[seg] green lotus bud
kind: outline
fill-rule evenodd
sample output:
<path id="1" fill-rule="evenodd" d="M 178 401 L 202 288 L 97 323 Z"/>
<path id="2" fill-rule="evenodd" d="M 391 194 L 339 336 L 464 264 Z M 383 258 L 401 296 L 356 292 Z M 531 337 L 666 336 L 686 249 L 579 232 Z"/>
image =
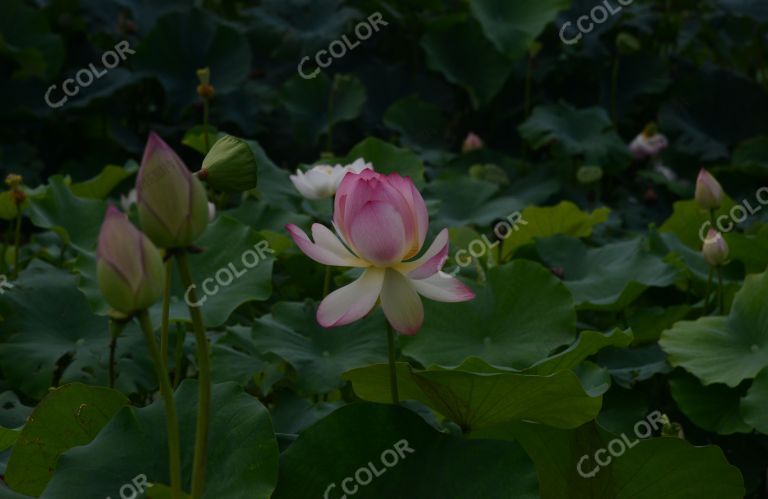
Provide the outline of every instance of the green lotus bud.
<path id="1" fill-rule="evenodd" d="M 197 174 L 198 178 L 205 181 L 213 188 L 219 191 L 242 192 L 255 188 L 257 184 L 258 172 L 258 164 L 252 150 L 245 141 L 229 135 L 225 135 L 216 142 L 203 160 L 202 168 Z"/>
<path id="2" fill-rule="evenodd" d="M 99 234 L 97 254 L 97 276 L 99 287 L 104 298 L 116 311 L 128 315 L 148 308 L 160 298 L 163 290 L 164 268 L 159 251 L 149 239 L 132 225 L 128 218 L 113 206 L 109 206 Z"/>
<path id="3" fill-rule="evenodd" d="M 183 162 L 169 146 L 155 133 L 151 133 L 145 149 L 141 167 L 138 174 L 136 186 L 138 211 L 143 231 L 160 248 L 181 248 L 189 246 L 202 234 L 208 224 L 208 202 L 205 190 L 200 181 L 192 175 Z"/>
<path id="4" fill-rule="evenodd" d="M 616 46 L 620 54 L 625 55 L 631 55 L 639 51 L 641 47 L 640 42 L 637 38 L 629 33 L 625 32 L 622 32 L 617 35 L 616 40 Z"/>
<path id="5" fill-rule="evenodd" d="M 603 169 L 599 166 L 590 165 L 586 165 L 579 168 L 577 172 L 577 180 L 582 184 L 590 184 L 599 181 L 603 176 Z"/>

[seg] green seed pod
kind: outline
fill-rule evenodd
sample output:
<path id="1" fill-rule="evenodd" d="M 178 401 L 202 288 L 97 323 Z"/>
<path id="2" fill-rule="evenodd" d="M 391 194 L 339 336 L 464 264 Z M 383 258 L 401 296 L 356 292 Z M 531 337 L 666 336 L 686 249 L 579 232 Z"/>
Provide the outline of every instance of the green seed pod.
<path id="1" fill-rule="evenodd" d="M 205 180 L 214 190 L 229 192 L 243 192 L 255 188 L 257 184 L 258 172 L 258 164 L 251 148 L 244 140 L 227 135 L 217 141 L 203 160 L 202 169 L 196 174 L 200 179 Z"/>

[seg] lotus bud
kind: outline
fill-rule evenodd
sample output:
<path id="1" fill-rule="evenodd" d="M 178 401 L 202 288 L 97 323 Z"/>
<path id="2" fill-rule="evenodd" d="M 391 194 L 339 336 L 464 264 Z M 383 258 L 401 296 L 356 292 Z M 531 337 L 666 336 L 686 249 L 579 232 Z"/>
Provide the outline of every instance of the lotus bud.
<path id="1" fill-rule="evenodd" d="M 622 32 L 617 35 L 616 40 L 616 46 L 620 54 L 625 55 L 631 55 L 639 51 L 641 47 L 640 42 L 638 39 L 629 33 L 625 32 Z"/>
<path id="2" fill-rule="evenodd" d="M 97 254 L 97 275 L 99 287 L 104 298 L 110 306 L 119 312 L 128 315 L 148 308 L 160 298 L 163 290 L 164 270 L 162 259 L 158 250 L 152 242 L 143 234 L 114 206 L 109 206 L 99 234 Z"/>
<path id="3" fill-rule="evenodd" d="M 702 168 L 699 173 L 696 184 L 695 195 L 695 200 L 702 209 L 708 210 L 717 209 L 721 206 L 724 193 L 722 188 L 718 181 L 708 172 Z"/>
<path id="4" fill-rule="evenodd" d="M 158 135 L 151 133 L 146 147 L 136 184 L 138 212 L 144 233 L 160 248 L 181 248 L 190 246 L 204 231 L 208 222 L 208 202 L 204 187 L 198 179 L 192 175 L 179 157 Z"/>
<path id="5" fill-rule="evenodd" d="M 466 153 L 483 148 L 484 144 L 481 138 L 473 132 L 469 132 L 464 141 L 462 145 L 462 152 Z"/>
<path id="6" fill-rule="evenodd" d="M 705 260 L 709 265 L 716 267 L 721 266 L 727 261 L 729 254 L 729 248 L 726 242 L 720 233 L 714 229 L 710 228 L 708 232 L 702 248 L 702 253 Z"/>
<path id="7" fill-rule="evenodd" d="M 200 83 L 197 88 L 197 92 L 200 97 L 207 100 L 212 99 L 215 93 L 214 87 L 210 83 L 210 70 L 207 66 L 206 68 L 197 69 L 197 75 Z"/>
<path id="8" fill-rule="evenodd" d="M 202 168 L 197 174 L 199 179 L 206 181 L 214 190 L 230 192 L 244 192 L 256 187 L 258 175 L 258 164 L 251 148 L 246 142 L 233 136 L 225 135 L 216 142 L 203 160 Z"/>

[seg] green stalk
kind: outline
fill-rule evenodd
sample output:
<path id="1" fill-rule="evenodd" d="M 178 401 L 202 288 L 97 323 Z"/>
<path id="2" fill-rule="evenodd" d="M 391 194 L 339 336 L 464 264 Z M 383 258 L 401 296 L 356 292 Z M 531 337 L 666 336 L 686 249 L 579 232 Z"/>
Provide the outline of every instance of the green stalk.
<path id="1" fill-rule="evenodd" d="M 109 375 L 109 384 L 110 388 L 114 388 L 116 378 L 115 359 L 117 341 L 125 326 L 125 323 L 116 321 L 117 320 L 109 318 L 109 329 L 111 338 L 110 342 L 109 363 L 108 369 Z"/>
<path id="2" fill-rule="evenodd" d="M 179 430 L 175 404 L 173 394 L 167 374 L 167 369 L 165 363 L 161 357 L 155 340 L 154 331 L 148 314 L 145 309 L 138 316 L 141 327 L 154 364 L 161 394 L 164 400 L 165 409 L 167 421 L 169 461 L 171 484 L 171 498 L 176 499 L 181 499 L 181 466 L 180 451 Z"/>
<path id="3" fill-rule="evenodd" d="M 204 148 L 207 155 L 210 149 L 210 143 L 208 130 L 209 118 L 209 98 L 203 98 L 203 113 L 204 135 Z"/>
<path id="4" fill-rule="evenodd" d="M 22 214 L 21 206 L 17 204 L 17 213 L 15 229 L 14 248 L 15 246 L 14 259 L 14 265 L 13 269 L 12 278 L 14 279 L 18 276 L 19 270 L 20 237 L 21 233 L 21 212 Z"/>
<path id="5" fill-rule="evenodd" d="M 620 55 L 617 53 L 614 58 L 614 60 L 611 78 L 611 117 L 615 125 L 617 122 L 617 98 L 618 82 L 620 63 Z"/>
<path id="6" fill-rule="evenodd" d="M 710 292 L 711 292 L 711 288 L 713 275 L 713 267 L 710 266 L 709 269 L 706 290 L 704 298 L 703 314 L 706 314 L 708 309 Z"/>
<path id="7" fill-rule="evenodd" d="M 164 362 L 167 362 L 169 351 L 169 320 L 170 298 L 171 283 L 173 264 L 173 260 L 170 256 L 165 263 L 165 277 L 163 297 L 163 304 L 161 322 L 160 350 L 161 356 L 164 360 Z"/>
<path id="8" fill-rule="evenodd" d="M 182 378 L 182 362 L 184 343 L 186 332 L 184 326 L 181 324 L 177 324 L 176 335 L 176 346 L 174 360 L 175 370 L 174 368 L 173 388 L 175 389 L 179 384 Z"/>
<path id="9" fill-rule="evenodd" d="M 724 292 L 722 274 L 721 268 L 718 265 L 717 270 L 718 283 L 719 289 L 718 293 L 719 299 L 719 312 L 721 315 L 724 314 Z"/>
<path id="10" fill-rule="evenodd" d="M 203 495 L 205 484 L 205 479 L 210 409 L 211 387 L 211 380 L 207 340 L 201 312 L 199 307 L 188 306 L 192 320 L 196 341 L 199 374 L 198 387 L 199 391 L 198 410 L 196 425 L 196 434 L 193 466 L 191 499 L 200 499 Z M 188 295 L 191 303 L 198 303 L 185 251 L 180 251 L 176 256 L 183 285 L 185 289 L 189 290 Z"/>
<path id="11" fill-rule="evenodd" d="M 324 283 L 323 292 L 322 296 L 324 297 L 328 295 L 330 285 L 331 275 L 331 267 L 329 266 L 325 266 L 325 270 Z"/>
<path id="12" fill-rule="evenodd" d="M 391 325 L 387 322 L 388 353 L 390 377 L 390 385 L 392 400 L 392 404 L 399 405 L 398 383 L 397 381 L 396 360 L 395 333 Z"/>

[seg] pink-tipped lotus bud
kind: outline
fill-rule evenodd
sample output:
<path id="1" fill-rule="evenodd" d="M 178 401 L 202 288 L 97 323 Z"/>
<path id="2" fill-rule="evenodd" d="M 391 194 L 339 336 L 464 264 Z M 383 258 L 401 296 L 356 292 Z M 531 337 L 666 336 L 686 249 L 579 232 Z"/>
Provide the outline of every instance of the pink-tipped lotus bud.
<path id="1" fill-rule="evenodd" d="M 699 173 L 696 184 L 695 195 L 695 200 L 701 208 L 706 210 L 717 209 L 721 206 L 724 193 L 722 188 L 718 181 L 708 172 L 702 168 Z"/>
<path id="2" fill-rule="evenodd" d="M 721 266 L 727 261 L 729 254 L 729 249 L 727 243 L 719 232 L 710 228 L 708 232 L 702 248 L 702 253 L 705 260 L 710 266 Z"/>
<path id="3" fill-rule="evenodd" d="M 484 144 L 481 138 L 473 132 L 469 132 L 464 141 L 462 145 L 462 152 L 466 153 L 483 148 Z"/>
<path id="4" fill-rule="evenodd" d="M 143 232 L 158 246 L 164 248 L 181 248 L 189 246 L 202 234 L 208 223 L 208 202 L 205 190 L 201 183 L 187 168 L 175 152 L 157 134 L 151 133 L 146 146 L 136 185 L 138 210 Z"/>
<path id="5" fill-rule="evenodd" d="M 160 253 L 153 243 L 143 234 L 114 206 L 109 206 L 99 234 L 97 254 L 97 278 L 102 295 L 109 305 L 119 312 L 128 315 L 148 308 L 159 299 L 162 294 L 164 278 L 164 269 Z"/>

